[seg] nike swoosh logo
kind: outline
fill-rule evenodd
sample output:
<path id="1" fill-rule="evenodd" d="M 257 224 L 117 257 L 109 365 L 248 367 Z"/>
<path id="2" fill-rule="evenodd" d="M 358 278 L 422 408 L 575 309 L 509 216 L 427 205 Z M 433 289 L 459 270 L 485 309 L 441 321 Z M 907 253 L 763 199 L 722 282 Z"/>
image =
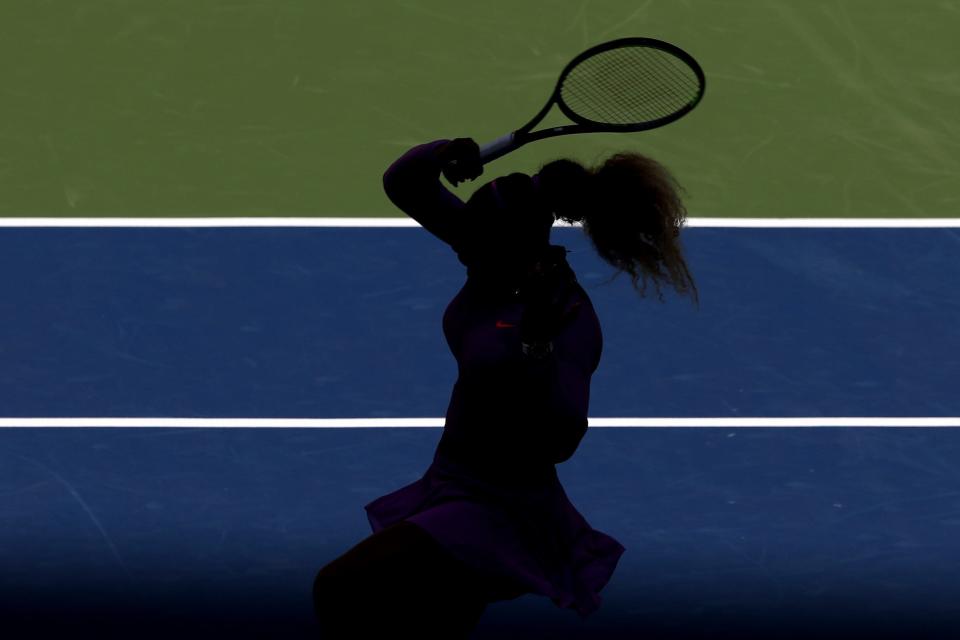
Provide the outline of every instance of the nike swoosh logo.
<path id="1" fill-rule="evenodd" d="M 509 328 L 514 327 L 517 325 L 508 323 L 498 320 L 496 323 L 496 327 L 499 328 Z"/>

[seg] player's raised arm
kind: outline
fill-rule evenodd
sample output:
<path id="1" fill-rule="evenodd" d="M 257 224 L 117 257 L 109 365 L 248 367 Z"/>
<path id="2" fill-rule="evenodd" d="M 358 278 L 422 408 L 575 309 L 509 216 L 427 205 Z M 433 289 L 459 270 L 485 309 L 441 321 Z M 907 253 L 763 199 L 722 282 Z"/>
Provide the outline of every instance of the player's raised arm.
<path id="1" fill-rule="evenodd" d="M 482 173 L 482 165 L 479 160 L 479 147 L 474 141 L 466 138 L 451 140 L 442 139 L 413 147 L 398 159 L 388 168 L 383 177 L 384 190 L 392 202 L 431 233 L 450 245 L 457 245 L 462 227 L 465 204 L 442 184 L 439 178 L 441 172 L 454 184 L 467 179 L 473 179 Z"/>

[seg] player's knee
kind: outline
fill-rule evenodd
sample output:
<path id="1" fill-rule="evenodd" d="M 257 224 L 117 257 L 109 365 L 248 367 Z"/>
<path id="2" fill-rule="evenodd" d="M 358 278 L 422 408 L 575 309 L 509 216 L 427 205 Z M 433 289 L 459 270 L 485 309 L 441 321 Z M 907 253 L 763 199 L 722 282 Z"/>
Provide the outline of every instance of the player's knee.
<path id="1" fill-rule="evenodd" d="M 356 605 L 342 578 L 324 568 L 315 577 L 312 590 L 314 614 L 323 638 L 345 638 L 350 637 L 350 630 L 357 622 L 351 614 L 351 607 Z"/>
<path id="2" fill-rule="evenodd" d="M 315 610 L 319 613 L 332 607 L 336 607 L 337 596 L 343 595 L 344 589 L 343 581 L 336 575 L 325 568 L 318 572 L 314 579 L 312 593 Z"/>

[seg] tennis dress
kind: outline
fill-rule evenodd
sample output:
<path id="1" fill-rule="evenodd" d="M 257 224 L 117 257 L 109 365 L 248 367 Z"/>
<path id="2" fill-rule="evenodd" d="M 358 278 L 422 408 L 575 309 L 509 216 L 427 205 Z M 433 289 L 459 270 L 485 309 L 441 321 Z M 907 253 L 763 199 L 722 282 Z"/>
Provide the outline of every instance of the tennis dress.
<path id="1" fill-rule="evenodd" d="M 563 296 L 563 325 L 553 342 L 555 350 L 545 358 L 532 359 L 522 353 L 518 331 L 524 303 L 517 271 L 478 229 L 485 221 L 468 219 L 467 206 L 439 182 L 440 166 L 434 152 L 444 139 L 412 148 L 392 165 L 384 176 L 384 188 L 393 202 L 432 233 L 452 246 L 467 269 L 466 283 L 445 309 L 442 330 L 459 367 L 447 411 L 443 433 L 430 466 L 419 480 L 370 502 L 365 508 L 374 533 L 403 519 L 421 526 L 449 552 L 481 574 L 491 601 L 515 598 L 527 592 L 548 596 L 558 607 L 575 609 L 584 618 L 601 606 L 600 590 L 607 584 L 625 548 L 610 536 L 592 528 L 567 497 L 554 466 L 572 456 L 586 431 L 590 378 L 598 365 L 603 344 L 599 322 L 589 298 L 566 261 L 564 246 L 544 245 L 541 258 L 551 267 L 549 283 Z"/>

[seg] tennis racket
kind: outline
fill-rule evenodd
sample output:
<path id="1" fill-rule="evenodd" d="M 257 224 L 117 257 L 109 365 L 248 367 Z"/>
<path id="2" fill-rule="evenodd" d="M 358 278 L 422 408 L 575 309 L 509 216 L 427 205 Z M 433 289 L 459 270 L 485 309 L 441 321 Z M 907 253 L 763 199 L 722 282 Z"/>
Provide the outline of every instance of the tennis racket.
<path id="1" fill-rule="evenodd" d="M 585 51 L 573 59 L 562 71 L 556 86 L 544 108 L 527 125 L 480 147 L 481 162 L 485 164 L 531 142 L 555 136 L 595 132 L 632 132 L 653 129 L 675 121 L 690 112 L 701 101 L 705 88 L 705 76 L 700 66 L 692 56 L 675 45 L 651 38 L 632 37 L 602 43 Z M 531 131 L 547 114 L 554 104 L 575 124 L 548 128 L 535 132 Z"/>

